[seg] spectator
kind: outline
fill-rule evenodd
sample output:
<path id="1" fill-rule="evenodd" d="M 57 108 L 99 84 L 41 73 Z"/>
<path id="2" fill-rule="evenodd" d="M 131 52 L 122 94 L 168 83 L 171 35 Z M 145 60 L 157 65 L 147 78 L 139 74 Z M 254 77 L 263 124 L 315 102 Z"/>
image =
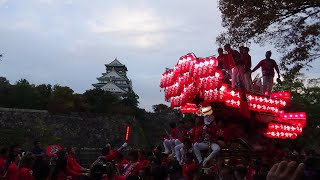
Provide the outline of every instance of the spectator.
<path id="1" fill-rule="evenodd" d="M 283 162 L 277 163 L 270 169 L 270 170 L 267 176 L 267 180 L 298 180 L 302 177 L 304 168 L 304 164 L 302 163 L 299 164 L 299 165 L 295 162 L 293 161 L 289 163 L 285 161 L 281 161 Z"/>
<path id="2" fill-rule="evenodd" d="M 241 166 L 237 166 L 234 170 L 234 174 L 235 180 L 245 180 L 247 173 L 247 169 L 245 167 Z"/>
<path id="3" fill-rule="evenodd" d="M 183 176 L 188 180 L 192 180 L 197 170 L 198 165 L 194 162 L 194 157 L 193 153 L 188 153 L 190 152 L 186 153 L 185 158 L 185 164 L 183 166 Z"/>
<path id="4" fill-rule="evenodd" d="M 14 144 L 10 146 L 9 150 L 8 155 L 7 157 L 12 157 L 16 154 L 20 154 L 21 153 L 21 149 L 19 145 L 18 144 Z M 9 166 L 11 163 L 11 159 L 9 158 L 6 159 L 6 162 L 3 170 L 2 175 L 5 174 L 5 171 L 6 173 Z"/>
<path id="5" fill-rule="evenodd" d="M 138 159 L 141 168 L 144 167 L 148 166 L 149 161 L 146 159 L 146 154 L 144 150 L 143 149 L 139 149 L 138 151 L 139 159 L 139 161 Z"/>
<path id="6" fill-rule="evenodd" d="M 5 173 L 4 170 L 5 170 L 6 162 L 7 158 L 9 154 L 9 151 L 7 147 L 2 147 L 0 151 L 0 177 Z"/>
<path id="7" fill-rule="evenodd" d="M 182 174 L 182 168 L 179 163 L 178 161 L 174 160 L 172 161 L 171 162 L 170 160 L 168 169 L 169 173 L 169 179 L 182 180 L 186 180 L 186 179 Z"/>
<path id="8" fill-rule="evenodd" d="M 21 159 L 19 168 L 18 179 L 25 180 L 34 180 L 33 175 L 32 167 L 33 167 L 35 160 L 35 156 L 31 153 L 30 152 L 21 158 Z"/>
<path id="9" fill-rule="evenodd" d="M 51 171 L 48 180 L 63 180 L 67 179 L 67 155 L 66 151 L 62 150 L 56 153 L 56 157 L 55 161 L 54 166 L 51 167 Z"/>
<path id="10" fill-rule="evenodd" d="M 20 155 L 18 154 L 11 154 L 11 156 L 9 158 L 10 165 L 9 166 L 7 170 L 7 171 L 4 176 L 4 180 L 17 180 L 18 173 L 19 171 L 18 166 L 20 159 Z"/>
<path id="11" fill-rule="evenodd" d="M 129 164 L 124 168 L 124 173 L 123 171 L 122 176 L 127 177 L 128 177 L 132 175 L 138 175 L 140 170 L 140 165 L 138 161 L 139 157 L 139 155 L 137 151 L 133 150 L 129 152 L 128 155 Z"/>
<path id="12" fill-rule="evenodd" d="M 35 179 L 36 180 L 46 180 L 49 174 L 49 166 L 48 162 L 43 158 L 45 158 L 45 154 L 44 150 L 41 146 L 41 142 L 39 141 L 35 141 L 34 143 L 34 147 L 31 152 L 35 155 L 36 159 L 32 171 L 33 169 L 33 175 Z"/>
<path id="13" fill-rule="evenodd" d="M 74 155 L 75 155 L 75 151 L 74 147 L 71 146 L 67 148 L 67 174 L 68 176 L 72 176 L 73 179 L 77 179 L 78 178 L 82 175 L 86 175 L 86 173 L 85 172 L 89 171 L 88 170 L 80 165 L 77 161 Z"/>

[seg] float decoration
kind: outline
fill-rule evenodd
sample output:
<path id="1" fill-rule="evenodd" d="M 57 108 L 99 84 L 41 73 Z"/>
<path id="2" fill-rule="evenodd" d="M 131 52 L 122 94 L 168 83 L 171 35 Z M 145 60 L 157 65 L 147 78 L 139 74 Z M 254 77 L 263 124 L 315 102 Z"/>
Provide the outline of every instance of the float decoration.
<path id="1" fill-rule="evenodd" d="M 208 114 L 212 114 L 213 111 L 209 103 L 223 103 L 228 107 L 236 108 L 240 110 L 240 92 L 238 91 L 229 89 L 227 84 L 223 84 L 223 72 L 217 69 L 218 64 L 218 60 L 212 56 L 204 58 L 196 57 L 192 52 L 180 57 L 173 70 L 168 71 L 162 74 L 160 83 L 160 87 L 165 89 L 165 98 L 168 99 L 172 108 L 180 108 L 181 113 L 191 113 L 205 115 L 202 111 L 202 107 L 210 109 Z M 282 109 L 290 103 L 291 94 L 287 91 L 282 92 L 273 92 L 269 96 L 246 93 L 245 95 L 248 105 L 249 110 L 258 113 L 267 113 L 273 117 L 272 122 L 269 122 L 267 131 L 265 133 L 266 137 L 273 138 L 288 138 L 293 139 L 302 134 L 303 129 L 306 125 L 306 114 L 303 112 L 289 113 L 285 113 Z M 208 104 L 207 106 L 203 106 L 200 104 Z M 197 103 L 194 102 L 197 98 Z"/>

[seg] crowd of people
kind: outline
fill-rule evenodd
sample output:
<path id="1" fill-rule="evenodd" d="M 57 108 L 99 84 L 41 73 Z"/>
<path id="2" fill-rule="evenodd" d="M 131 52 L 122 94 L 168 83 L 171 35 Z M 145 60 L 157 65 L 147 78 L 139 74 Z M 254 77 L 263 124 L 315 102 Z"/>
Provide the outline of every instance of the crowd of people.
<path id="1" fill-rule="evenodd" d="M 317 157 L 312 160 L 317 167 L 312 165 L 312 169 L 319 173 L 320 167 L 320 159 L 314 154 L 320 154 L 318 153 L 312 152 L 300 154 L 296 152 L 293 154 L 286 153 L 279 144 L 267 143 L 268 139 L 257 139 L 259 134 L 253 137 L 254 141 L 251 145 L 254 146 L 252 151 L 264 151 L 260 157 L 255 159 L 243 153 L 242 159 L 228 159 L 229 163 L 227 165 L 221 158 L 221 149 L 229 149 L 233 141 L 238 138 L 246 138 L 245 132 L 237 132 L 237 129 L 242 129 L 239 126 L 233 127 L 220 120 L 216 120 L 213 115 L 204 117 L 198 116 L 195 121 L 191 120 L 186 122 L 180 121 L 176 124 L 174 123 L 170 123 L 171 130 L 164 139 L 163 143 L 164 149 L 163 154 L 166 154 L 182 167 L 182 173 L 186 179 L 193 179 L 198 175 L 200 169 L 204 170 L 206 175 L 212 177 L 219 177 L 223 179 L 252 180 L 259 179 L 267 179 L 267 175 L 270 169 L 271 176 L 275 176 L 276 173 L 272 174 L 273 170 L 279 166 L 278 161 L 287 160 L 281 163 L 284 164 L 288 161 L 295 161 L 302 162 L 311 157 Z M 292 174 L 296 167 L 301 174 L 303 165 L 298 166 L 296 162 L 289 162 Z M 272 170 L 271 167 L 276 164 L 274 168 Z M 285 167 L 280 168 L 284 171 Z"/>
<path id="2" fill-rule="evenodd" d="M 274 70 L 276 70 L 278 76 L 277 78 L 278 82 L 280 79 L 280 72 L 277 64 L 275 60 L 271 59 L 271 55 L 272 55 L 271 51 L 267 51 L 265 55 L 265 59 L 262 60 L 252 69 L 251 57 L 249 53 L 249 48 L 243 46 L 239 47 L 239 51 L 232 49 L 230 44 L 226 44 L 224 48 L 218 48 L 218 69 L 222 70 L 229 79 L 231 79 L 231 85 L 233 89 L 243 86 L 248 92 L 253 91 L 259 91 L 262 93 L 267 95 L 270 94 L 273 86 L 274 78 L 274 74 L 275 76 Z M 262 88 L 258 90 L 252 86 L 252 80 L 251 73 L 255 71 L 261 67 L 262 71 L 262 76 L 263 80 L 262 84 Z M 225 49 L 226 55 L 224 52 Z"/>
<path id="3" fill-rule="evenodd" d="M 240 161 L 234 162 L 231 157 L 228 163 L 222 158 L 221 153 L 222 149 L 229 148 L 231 142 L 239 133 L 223 124 L 223 121 L 218 121 L 212 116 L 206 117 L 196 117 L 196 119 L 180 121 L 176 124 L 170 122 L 171 130 L 163 139 L 164 152 L 160 146 L 154 146 L 150 148 L 130 147 L 126 142 L 119 149 L 113 149 L 109 143 L 101 149 L 101 153 L 93 163 L 88 167 L 81 166 L 76 159 L 75 148 L 71 147 L 64 149 L 58 150 L 55 154 L 51 155 L 42 148 L 40 142 L 36 141 L 33 149 L 29 152 L 22 151 L 18 145 L 14 145 L 9 148 L 3 147 L 0 151 L 0 179 L 9 180 L 78 180 L 84 179 L 105 180 L 133 180 L 137 179 L 146 180 L 182 180 L 221 179 L 232 180 L 295 179 L 302 176 L 305 179 L 314 179 L 314 177 L 319 177 L 319 170 L 313 168 L 319 166 L 320 159 L 314 159 L 310 162 L 305 164 L 298 164 L 311 155 L 314 157 L 315 153 L 311 154 L 300 154 L 303 158 L 296 156 L 289 156 L 282 150 L 280 146 L 265 149 L 265 154 L 258 158 L 252 158 L 249 154 L 244 155 Z"/>

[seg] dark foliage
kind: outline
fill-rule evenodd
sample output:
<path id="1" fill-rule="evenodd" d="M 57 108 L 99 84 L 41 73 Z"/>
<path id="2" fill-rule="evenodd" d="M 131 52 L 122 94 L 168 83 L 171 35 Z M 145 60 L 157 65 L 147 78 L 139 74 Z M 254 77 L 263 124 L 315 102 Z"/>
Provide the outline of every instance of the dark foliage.
<path id="1" fill-rule="evenodd" d="M 122 95 L 115 95 L 100 89 L 95 89 L 87 90 L 85 93 L 81 94 L 74 93 L 72 89 L 66 86 L 55 85 L 45 84 L 38 85 L 30 84 L 26 79 L 22 79 L 13 84 L 12 84 L 4 77 L 0 77 L 0 107 L 14 108 L 33 109 L 48 110 L 51 112 L 63 113 L 76 112 L 108 113 L 121 114 L 127 114 L 134 115 L 143 113 L 141 109 L 138 108 L 138 96 L 133 92 Z"/>
<path id="2" fill-rule="evenodd" d="M 292 68 L 302 68 L 309 67 L 311 62 L 319 58 L 320 42 L 320 0 L 279 0 L 275 1 L 263 0 L 219 0 L 219 8 L 222 13 L 222 25 L 228 30 L 221 34 L 217 39 L 218 44 L 230 43 L 236 45 L 247 43 L 253 41 L 262 44 L 269 42 L 273 43 L 276 49 L 283 54 L 281 62 L 281 69 L 288 70 Z"/>

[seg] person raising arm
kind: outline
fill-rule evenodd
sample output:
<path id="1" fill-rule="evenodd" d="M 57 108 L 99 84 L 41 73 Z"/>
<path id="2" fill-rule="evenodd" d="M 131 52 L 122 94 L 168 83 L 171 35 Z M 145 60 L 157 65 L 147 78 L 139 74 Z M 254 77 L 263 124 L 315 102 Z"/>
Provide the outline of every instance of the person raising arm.
<path id="1" fill-rule="evenodd" d="M 263 93 L 270 95 L 273 86 L 274 70 L 275 69 L 278 75 L 278 80 L 280 77 L 280 72 L 277 63 L 276 64 L 275 60 L 271 59 L 271 51 L 267 51 L 265 57 L 266 55 L 266 59 L 261 60 L 252 71 L 253 72 L 254 72 L 261 67 L 262 71 L 263 79 Z"/>

